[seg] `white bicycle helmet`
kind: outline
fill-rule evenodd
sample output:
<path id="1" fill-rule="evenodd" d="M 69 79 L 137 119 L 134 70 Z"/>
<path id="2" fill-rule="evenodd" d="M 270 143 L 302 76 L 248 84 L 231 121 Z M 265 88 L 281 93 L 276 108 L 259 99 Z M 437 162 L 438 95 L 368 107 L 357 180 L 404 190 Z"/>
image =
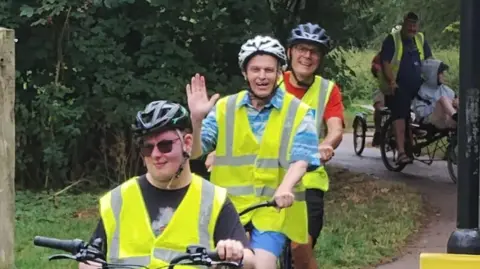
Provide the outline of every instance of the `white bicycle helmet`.
<path id="1" fill-rule="evenodd" d="M 287 60 L 285 49 L 278 40 L 269 36 L 264 36 L 258 35 L 253 38 L 246 41 L 241 47 L 238 57 L 239 66 L 243 72 L 244 71 L 246 64 L 252 57 L 256 55 L 261 53 L 268 54 L 278 59 L 283 70 L 286 68 Z"/>

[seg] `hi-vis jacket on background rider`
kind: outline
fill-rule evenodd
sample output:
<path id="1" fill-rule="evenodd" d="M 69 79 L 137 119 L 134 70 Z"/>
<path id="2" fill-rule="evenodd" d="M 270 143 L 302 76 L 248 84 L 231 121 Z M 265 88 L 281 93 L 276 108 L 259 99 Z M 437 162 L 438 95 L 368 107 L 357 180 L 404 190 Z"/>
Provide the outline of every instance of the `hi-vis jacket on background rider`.
<path id="1" fill-rule="evenodd" d="M 394 77 L 396 78 L 398 74 L 399 68 L 400 70 L 400 65 L 404 51 L 404 48 L 401 33 L 401 28 L 394 28 L 390 34 L 393 38 L 394 45 L 395 47 L 394 54 L 390 63 L 392 67 L 392 72 Z M 420 61 L 423 61 L 425 58 L 425 53 L 424 46 L 425 42 L 424 33 L 418 32 L 414 37 L 414 43 L 420 57 Z M 380 68 L 377 75 L 378 80 L 380 89 L 382 92 L 387 94 L 391 92 L 390 87 L 386 80 L 382 70 Z"/>
<path id="2" fill-rule="evenodd" d="M 196 244 L 210 247 L 210 249 L 215 249 L 213 234 L 217 220 L 226 198 L 226 190 L 218 187 L 194 174 L 190 186 L 184 198 L 167 227 L 158 238 L 152 231 L 149 215 L 145 206 L 141 191 L 137 181 L 138 177 L 132 178 L 103 196 L 100 200 L 100 211 L 107 238 L 107 262 L 125 264 L 135 264 L 148 266 L 148 268 L 157 268 L 167 266 L 173 257 L 183 254 L 189 245 Z M 188 269 L 197 267 L 184 267 Z"/>
<path id="3" fill-rule="evenodd" d="M 323 78 L 317 75 L 314 82 L 306 92 L 301 101 L 308 105 L 316 111 L 315 116 L 317 131 L 320 137 L 324 137 L 325 130 L 323 128 L 323 120 L 325 108 L 330 99 L 331 93 L 335 86 L 333 82 Z M 302 181 L 307 189 L 319 189 L 325 192 L 329 190 L 329 178 L 324 166 L 320 166 L 317 170 L 308 173 L 303 177 Z M 288 71 L 280 80 L 280 88 L 286 92 L 286 86 L 283 80 L 291 74 Z"/>
<path id="4" fill-rule="evenodd" d="M 211 142 L 214 148 L 208 150 L 204 148 L 204 154 L 216 149 L 216 155 L 210 179 L 212 183 L 226 188 L 230 198 L 238 211 L 260 202 L 271 200 L 275 191 L 282 181 L 290 163 L 292 144 L 298 143 L 296 139 L 298 132 L 299 126 L 304 124 L 309 117 L 313 126 L 313 111 L 308 106 L 293 96 L 278 89 L 270 102 L 263 110 L 271 110 L 267 120 L 264 113 L 261 120 L 265 127 L 260 143 L 258 138 L 252 130 L 247 107 L 250 102 L 246 91 L 220 99 L 214 108 L 203 122 L 202 133 L 202 144 L 205 143 L 204 131 L 208 129 L 206 122 L 215 121 L 216 134 L 216 141 Z M 241 217 L 241 221 L 244 225 L 251 221 L 255 228 L 261 231 L 268 231 L 281 232 L 293 241 L 300 242 L 308 242 L 308 231 L 307 212 L 305 198 L 305 188 L 301 182 L 295 187 L 295 201 L 291 207 L 279 211 L 274 208 L 260 208 Z M 319 164 L 316 148 L 311 147 L 310 143 L 318 143 L 318 135 L 313 127 L 306 131 L 308 139 L 299 139 L 303 142 L 309 143 L 308 147 L 312 148 L 311 152 Z"/>

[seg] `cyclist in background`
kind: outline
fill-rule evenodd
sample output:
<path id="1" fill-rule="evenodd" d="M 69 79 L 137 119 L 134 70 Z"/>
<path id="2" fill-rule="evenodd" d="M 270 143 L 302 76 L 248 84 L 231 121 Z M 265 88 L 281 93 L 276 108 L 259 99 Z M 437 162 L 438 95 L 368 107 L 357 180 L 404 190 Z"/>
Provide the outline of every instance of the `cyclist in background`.
<path id="1" fill-rule="evenodd" d="M 248 85 L 248 89 L 223 98 L 215 105 L 220 95 L 216 94 L 209 100 L 204 78 L 197 74 L 186 88 L 192 119 L 194 139 L 192 157 L 196 158 L 217 150 L 210 180 L 215 184 L 227 188 L 229 196 L 239 212 L 256 203 L 273 199 L 281 210 L 273 208 L 261 208 L 241 217 L 242 224 L 252 227 L 251 245 L 255 252 L 257 268 L 268 269 L 275 269 L 277 259 L 283 250 L 287 237 L 294 241 L 308 243 L 307 216 L 304 187 L 300 180 L 307 171 L 315 170 L 320 164 L 318 156 L 318 136 L 315 126 L 314 111 L 292 95 L 278 89 L 278 81 L 286 61 L 285 50 L 278 40 L 265 36 L 256 36 L 242 45 L 239 55 L 239 65 Z"/>
<path id="2" fill-rule="evenodd" d="M 288 43 L 288 49 L 287 53 L 291 70 L 284 73 L 281 87 L 301 100 L 316 110 L 316 126 L 318 134 L 322 137 L 318 146 L 322 162 L 327 162 L 332 158 L 334 151 L 342 140 L 344 125 L 343 105 L 340 87 L 333 82 L 315 74 L 325 57 L 331 49 L 331 40 L 324 29 L 316 24 L 307 23 L 299 25 L 292 30 Z M 308 269 L 319 268 L 313 253 L 313 249 L 323 226 L 324 206 L 324 194 L 329 188 L 329 179 L 326 170 L 322 165 L 317 170 L 307 173 L 302 180 L 306 188 L 306 199 L 308 212 L 309 240 L 308 244 L 299 244 L 299 242 L 292 242 L 292 251 L 295 267 L 301 269 Z"/>
<path id="3" fill-rule="evenodd" d="M 143 111 L 138 112 L 134 126 L 134 131 L 144 163 L 148 171 L 146 174 L 128 180 L 103 196 L 100 200 L 100 213 L 101 217 L 91 241 L 101 237 L 107 261 L 113 263 L 142 265 L 151 268 L 165 267 L 175 256 L 184 254 L 188 245 L 196 244 L 212 249 L 216 248 L 220 258 L 237 262 L 243 262 L 245 268 L 254 268 L 254 254 L 249 248 L 249 242 L 235 208 L 227 195 L 226 190 L 216 186 L 191 172 L 188 160 L 190 156 L 193 140 L 191 123 L 189 113 L 182 105 L 166 101 L 156 101 L 148 104 Z M 98 268 L 98 265 L 80 264 L 79 268 Z"/>
<path id="4" fill-rule="evenodd" d="M 400 31 L 390 34 L 384 39 L 380 54 L 382 65 L 381 89 L 384 89 L 384 93 L 389 92 L 387 96 L 387 105 L 391 112 L 390 118 L 393 120 L 395 138 L 398 154 L 397 163 L 402 164 L 412 163 L 413 161 L 405 152 L 405 138 L 406 122 L 410 119 L 411 102 L 416 95 L 423 81 L 421 74 L 421 62 L 425 59 L 432 57 L 432 53 L 423 33 L 419 32 L 419 18 L 417 14 L 410 12 L 405 15 Z"/>
<path id="5" fill-rule="evenodd" d="M 379 86 L 374 92 L 373 96 L 374 116 L 374 124 L 375 130 L 372 142 L 372 146 L 376 147 L 380 145 L 381 135 L 381 126 L 382 120 L 381 109 L 387 106 L 385 102 L 385 96 L 384 92 L 388 93 L 382 85 L 383 80 L 382 78 L 383 76 L 382 65 L 379 51 L 372 60 L 371 65 L 371 70 L 372 74 L 379 84 Z M 391 34 L 394 34 L 402 29 L 402 25 L 400 24 L 391 29 Z"/>

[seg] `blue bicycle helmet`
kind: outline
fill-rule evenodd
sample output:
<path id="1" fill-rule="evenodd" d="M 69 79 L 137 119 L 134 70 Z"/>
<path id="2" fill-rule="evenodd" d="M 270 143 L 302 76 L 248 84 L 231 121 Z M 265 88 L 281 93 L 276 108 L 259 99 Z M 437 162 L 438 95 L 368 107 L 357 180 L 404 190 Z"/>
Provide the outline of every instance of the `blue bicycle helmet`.
<path id="1" fill-rule="evenodd" d="M 305 24 L 299 24 L 296 28 L 292 29 L 290 38 L 288 39 L 288 43 L 289 47 L 297 44 L 307 42 L 319 46 L 324 50 L 326 55 L 332 48 L 332 46 L 330 37 L 326 34 L 326 30 L 319 26 L 318 24 L 307 23 Z"/>

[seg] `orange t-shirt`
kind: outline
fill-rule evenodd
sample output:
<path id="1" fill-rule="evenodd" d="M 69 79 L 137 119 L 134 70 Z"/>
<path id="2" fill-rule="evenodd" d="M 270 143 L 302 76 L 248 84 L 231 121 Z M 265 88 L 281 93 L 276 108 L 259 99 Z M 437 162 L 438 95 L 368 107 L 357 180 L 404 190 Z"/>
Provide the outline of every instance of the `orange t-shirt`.
<path id="1" fill-rule="evenodd" d="M 325 107 L 323 116 L 323 120 L 326 121 L 330 118 L 335 117 L 340 118 L 344 126 L 344 108 L 340 88 L 336 83 L 332 90 L 328 101 Z M 286 71 L 283 75 L 284 83 L 285 83 L 286 91 L 295 96 L 299 99 L 302 99 L 306 92 L 306 89 L 293 86 L 290 82 L 290 77 L 291 73 Z"/>

